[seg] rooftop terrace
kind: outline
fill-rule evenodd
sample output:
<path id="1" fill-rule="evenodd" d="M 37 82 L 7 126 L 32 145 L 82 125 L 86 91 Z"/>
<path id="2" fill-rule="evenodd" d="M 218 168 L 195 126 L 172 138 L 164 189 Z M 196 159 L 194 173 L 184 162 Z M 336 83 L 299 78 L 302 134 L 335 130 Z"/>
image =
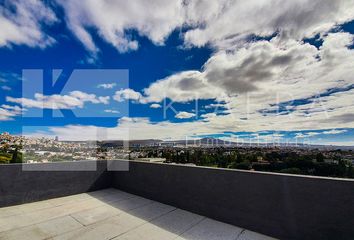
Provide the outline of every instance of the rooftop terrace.
<path id="1" fill-rule="evenodd" d="M 0 239 L 168 239 L 265 239 L 269 236 L 281 239 L 354 239 L 354 180 L 269 173 L 188 166 L 133 161 L 115 160 L 113 161 L 89 161 L 37 164 L 20 164 L 0 165 Z"/>
<path id="2" fill-rule="evenodd" d="M 213 220 L 209 218 L 131 194 L 115 189 L 107 189 L 88 193 L 85 193 L 4 208 L 0 208 L 0 239 L 16 239 L 26 240 L 55 239 L 59 240 L 74 239 L 162 239 L 186 239 L 190 240 L 209 239 L 223 239 L 227 240 L 246 239 L 272 239 L 263 235 L 234 226 Z"/>

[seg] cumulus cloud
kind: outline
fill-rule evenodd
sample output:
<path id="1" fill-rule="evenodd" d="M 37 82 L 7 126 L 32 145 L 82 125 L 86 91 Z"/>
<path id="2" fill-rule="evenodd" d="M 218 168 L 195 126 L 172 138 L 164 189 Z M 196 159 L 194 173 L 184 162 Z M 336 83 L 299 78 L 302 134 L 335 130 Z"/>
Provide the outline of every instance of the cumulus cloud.
<path id="1" fill-rule="evenodd" d="M 307 132 L 303 133 L 296 133 L 295 136 L 297 138 L 307 138 L 316 136 L 321 134 L 321 132 Z"/>
<path id="2" fill-rule="evenodd" d="M 83 108 L 85 103 L 89 102 L 95 104 L 108 104 L 110 97 L 108 96 L 100 96 L 98 97 L 94 94 L 89 94 L 84 92 L 78 91 L 73 91 L 66 95 L 60 95 L 56 94 L 52 95 L 45 95 L 38 93 L 34 94 L 34 99 L 26 98 L 20 98 L 6 97 L 6 101 L 14 103 L 20 104 L 24 107 L 30 108 L 51 109 L 66 109 Z"/>
<path id="3" fill-rule="evenodd" d="M 143 90 L 143 99 L 147 102 L 159 102 L 166 98 L 170 99 L 176 102 L 186 102 L 196 99 L 215 99 L 216 103 L 205 108 L 216 107 L 222 107 L 221 111 L 229 116 L 215 116 L 216 121 L 222 122 L 226 131 L 232 121 L 238 127 L 275 130 L 290 129 L 326 129 L 336 127 L 353 127 L 353 116 L 347 113 L 353 112 L 354 100 L 354 89 L 350 86 L 354 84 L 352 63 L 354 59 L 354 52 L 350 47 L 353 43 L 353 35 L 345 32 L 328 33 L 323 38 L 323 44 L 318 48 L 306 42 L 293 40 L 283 41 L 278 36 L 268 41 L 249 42 L 245 46 L 234 51 L 218 51 L 205 63 L 201 71 L 186 71 L 177 73 L 153 83 L 147 88 Z M 282 105 L 288 112 L 279 113 L 279 109 Z M 334 88 L 338 90 L 331 93 Z"/>
<path id="4" fill-rule="evenodd" d="M 60 127 L 51 127 L 48 134 L 52 134 L 54 136 L 60 136 L 61 139 L 66 140 L 94 140 L 98 138 L 98 136 L 104 135 L 108 139 L 118 140 L 141 139 L 148 139 L 152 137 L 158 139 L 183 139 L 191 133 L 196 131 L 200 134 L 205 134 L 209 133 L 205 123 L 201 122 L 201 124 L 194 122 L 173 123 L 168 121 L 165 121 L 157 123 L 152 122 L 147 118 L 134 118 L 124 117 L 118 120 L 117 126 L 105 128 L 106 127 L 71 125 Z M 106 134 L 100 134 L 101 132 Z"/>
<path id="5" fill-rule="evenodd" d="M 155 109 L 163 107 L 159 104 L 155 103 L 154 103 L 150 105 L 150 108 L 154 108 Z"/>
<path id="6" fill-rule="evenodd" d="M 323 33 L 329 30 L 335 26 L 353 19 L 354 15 L 353 4 L 352 0 L 340 0 L 336 1 L 328 0 L 302 0 L 292 1 L 270 0 L 265 1 L 251 0 L 246 2 L 234 0 L 234 1 L 223 0 L 217 1 L 191 1 L 186 5 L 187 13 L 187 22 L 191 25 L 197 25 L 197 27 L 188 31 L 185 35 L 185 41 L 193 45 L 200 46 L 210 43 L 220 48 L 224 48 L 233 45 L 242 43 L 248 36 L 271 36 L 276 32 L 285 39 L 290 38 L 300 40 L 304 38 L 312 37 L 319 33 Z"/>
<path id="7" fill-rule="evenodd" d="M 196 114 L 188 112 L 182 111 L 180 112 L 178 112 L 175 116 L 175 118 L 182 119 L 188 119 L 196 116 Z"/>
<path id="8" fill-rule="evenodd" d="M 109 113 L 118 114 L 119 112 L 119 111 L 112 109 L 108 109 L 104 110 L 104 112 Z"/>
<path id="9" fill-rule="evenodd" d="M 183 35 L 185 45 L 202 46 L 210 44 L 219 50 L 241 45 L 249 40 L 251 36 L 267 37 L 277 33 L 283 40 L 291 39 L 300 40 L 327 32 L 331 29 L 354 18 L 353 0 L 300 0 L 292 1 L 270 0 L 266 1 L 250 0 L 246 2 L 237 0 L 223 0 L 213 1 L 195 0 L 191 1 L 175 0 L 167 1 L 159 0 L 143 1 L 109 1 L 91 0 L 80 2 L 73 0 L 55 0 L 57 4 L 63 8 L 64 20 L 69 29 L 88 50 L 94 53 L 99 51 L 92 35 L 97 35 L 121 52 L 139 49 L 139 43 L 131 34 L 132 29 L 142 36 L 145 36 L 158 45 L 162 45 L 172 31 L 184 27 L 188 29 Z M 37 0 L 23 1 L 16 0 L 4 2 L 0 17 L 0 24 L 2 31 L 0 35 L 0 45 L 15 44 L 25 44 L 29 46 L 46 46 L 54 41 L 42 30 L 42 25 L 50 25 L 58 21 L 52 9 L 41 1 Z"/>
<path id="10" fill-rule="evenodd" d="M 323 131 L 322 134 L 324 134 L 329 135 L 327 134 L 334 135 L 339 134 L 347 132 L 347 130 L 343 129 L 344 130 L 331 129 L 333 130 Z"/>
<path id="11" fill-rule="evenodd" d="M 204 136 L 217 133 L 223 133 L 226 131 L 241 131 L 257 132 L 252 134 L 240 135 L 238 134 L 233 140 L 238 139 L 240 140 L 245 137 L 253 141 L 268 141 L 266 142 L 278 141 L 285 138 L 284 133 L 276 133 L 264 134 L 264 132 L 258 132 L 260 129 L 247 125 L 246 127 L 238 128 L 236 121 L 227 122 L 229 121 L 220 122 L 220 118 L 209 121 L 200 120 L 175 123 L 170 121 L 152 122 L 147 118 L 135 118 L 123 117 L 118 120 L 117 126 L 111 127 L 84 126 L 80 125 L 69 125 L 61 127 L 51 127 L 46 135 L 55 136 L 60 136 L 61 139 L 70 140 L 103 140 L 98 138 L 98 136 L 105 136 L 104 139 L 117 140 L 132 140 L 149 139 L 153 138 L 157 139 L 168 140 L 174 139 L 179 140 L 197 136 Z M 304 138 L 306 133 L 299 132 L 295 134 L 300 138 Z M 228 116 L 217 116 L 220 117 L 228 118 Z M 345 145 L 349 143 L 343 143 L 340 145 Z M 229 126 L 225 127 L 229 122 Z"/>
<path id="12" fill-rule="evenodd" d="M 215 113 L 205 113 L 207 114 L 203 114 L 199 117 L 208 119 L 211 118 L 215 117 L 218 115 Z"/>
<path id="13" fill-rule="evenodd" d="M 296 133 L 295 132 L 295 137 L 298 138 L 306 138 L 315 136 L 320 135 L 334 135 L 341 134 L 347 132 L 347 130 L 346 129 L 336 130 L 338 129 L 334 129 L 330 130 L 313 132 Z"/>
<path id="14" fill-rule="evenodd" d="M 0 106 L 0 121 L 6 121 L 14 119 L 12 118 L 14 117 L 22 114 L 23 110 L 24 112 L 25 110 L 18 106 L 12 106 L 4 104 Z"/>
<path id="15" fill-rule="evenodd" d="M 103 83 L 105 84 L 100 84 L 97 86 L 98 88 L 109 89 L 113 89 L 116 85 L 116 83 Z"/>
<path id="16" fill-rule="evenodd" d="M 201 71 L 184 71 L 157 81 L 144 90 L 147 101 L 160 101 L 166 98 L 181 102 L 197 99 L 206 99 L 219 98 L 224 95 L 233 96 L 252 92 L 257 94 L 281 92 L 295 86 L 288 96 L 283 95 L 282 101 L 289 99 L 309 97 L 332 87 L 338 87 L 338 79 L 346 80 L 340 84 L 344 86 L 352 82 L 348 65 L 353 58 L 353 52 L 346 47 L 353 42 L 353 36 L 348 33 L 333 33 L 325 37 L 323 46 L 319 49 L 307 43 L 291 40 L 286 43 L 281 43 L 278 36 L 269 41 L 250 42 L 236 51 L 220 51 L 214 54 L 204 65 Z M 299 89 L 304 84 L 308 84 L 306 89 Z M 316 79 L 323 79 L 323 82 Z"/>
<path id="17" fill-rule="evenodd" d="M 114 97 L 113 95 L 113 99 L 119 102 L 122 102 L 126 100 L 132 100 L 136 102 L 143 101 L 144 101 L 142 96 L 141 93 L 137 92 L 132 89 L 123 89 L 116 91 Z"/>
<path id="18" fill-rule="evenodd" d="M 227 131 L 242 131 L 283 130 L 287 131 L 300 130 L 313 130 L 354 127 L 354 96 L 354 89 L 350 87 L 354 82 L 352 63 L 354 59 L 354 53 L 352 49 L 347 47 L 353 43 L 353 35 L 343 32 L 337 32 L 323 35 L 323 45 L 318 48 L 302 41 L 292 40 L 284 41 L 276 37 L 269 41 L 261 41 L 248 43 L 244 46 L 233 51 L 217 50 L 200 71 L 188 71 L 177 73 L 153 83 L 140 93 L 130 89 L 122 89 L 116 92 L 114 99 L 118 101 L 131 100 L 141 103 L 157 103 L 166 98 L 179 102 L 186 102 L 196 99 L 213 99 L 218 100 L 210 107 L 222 107 L 223 115 L 205 115 L 202 119 L 186 123 L 177 123 L 165 122 L 155 123 L 143 118 L 120 122 L 118 129 L 129 126 L 135 129 L 143 128 L 145 132 L 137 133 L 137 138 L 165 137 L 172 136 L 183 138 L 192 134 L 221 133 Z M 275 110 L 282 104 L 290 101 L 287 114 L 272 113 L 263 110 Z M 243 81 L 247 82 L 247 87 L 243 86 Z M 179 130 L 171 132 L 171 128 L 175 128 Z M 109 128 L 109 131 L 122 131 Z M 331 93 L 330 89 L 338 89 Z"/>
<path id="19" fill-rule="evenodd" d="M 210 85 L 204 80 L 199 71 L 186 71 L 168 77 L 164 79 L 157 81 L 153 83 L 147 88 L 143 90 L 145 96 L 144 97 L 147 102 L 159 102 L 166 98 L 168 98 L 174 101 L 185 102 L 193 100 L 197 98 L 202 98 L 206 99 L 215 97 L 215 93 L 210 91 Z"/>
<path id="20" fill-rule="evenodd" d="M 271 134 L 265 134 L 253 133 L 255 134 L 251 134 L 250 139 L 249 137 L 250 142 L 256 141 L 254 142 L 258 143 L 265 142 L 265 143 L 278 142 L 283 139 L 284 135 L 284 134 L 273 133 Z"/>
<path id="21" fill-rule="evenodd" d="M 213 104 L 209 104 L 203 107 L 206 109 L 218 109 L 225 108 L 225 104 L 221 103 L 211 103 Z"/>
<path id="22" fill-rule="evenodd" d="M 44 32 L 42 28 L 43 25 L 51 25 L 57 21 L 55 14 L 52 9 L 45 5 L 42 1 L 36 0 L 23 1 L 17 0 L 5 0 L 0 7 L 0 26 L 1 30 L 0 35 L 0 47 L 5 46 L 10 46 L 13 44 L 21 45 L 22 44 L 32 47 L 44 47 L 53 44 L 55 40 Z"/>
<path id="23" fill-rule="evenodd" d="M 121 120 L 119 127 L 128 125 L 138 128 L 151 128 L 148 133 L 161 136 L 167 132 L 169 136 L 196 133 L 217 133 L 225 131 L 298 130 L 350 128 L 354 127 L 354 91 L 351 87 L 354 83 L 354 75 L 353 64 L 354 60 L 353 35 L 346 32 L 330 31 L 342 24 L 354 19 L 353 0 L 306 0 L 288 1 L 274 0 L 262 1 L 256 0 L 242 1 L 234 0 L 204 1 L 200 0 L 190 1 L 175 0 L 166 2 L 161 0 L 145 1 L 107 1 L 89 0 L 84 2 L 57 0 L 58 4 L 63 6 L 65 19 L 68 27 L 90 52 L 95 53 L 99 51 L 92 36 L 97 35 L 121 52 L 138 49 L 139 44 L 130 30 L 148 38 L 157 45 L 161 45 L 173 30 L 183 27 L 182 36 L 186 47 L 193 46 L 212 46 L 213 53 L 201 69 L 179 72 L 158 80 L 140 92 L 129 89 L 121 89 L 115 93 L 114 99 L 119 102 L 130 100 L 140 103 L 158 104 L 166 98 L 183 103 L 197 99 L 215 99 L 214 107 L 221 107 L 222 115 L 206 115 L 192 123 L 172 123 L 168 122 L 152 123 L 145 118 Z M 54 14 L 41 3 L 37 4 L 38 9 L 45 9 L 34 17 L 32 11 L 25 3 L 18 8 L 25 9 L 16 13 L 19 20 L 9 17 L 0 16 L 0 24 L 6 31 L 0 32 L 0 45 L 17 44 L 26 44 L 30 46 L 47 45 L 51 42 L 39 28 L 44 21 L 50 24 L 56 21 Z M 24 99 L 28 106 L 42 104 L 43 100 L 55 102 L 52 97 L 37 95 L 36 99 Z M 71 104 L 63 104 L 67 107 L 81 107 L 82 98 L 68 94 Z M 304 40 L 317 35 L 323 43 L 316 47 Z M 109 97 L 95 97 L 84 98 L 89 102 L 96 101 L 108 104 Z M 26 28 L 19 35 L 19 29 L 23 24 Z M 55 100 L 61 105 L 61 98 L 56 96 Z M 179 130 L 171 133 L 171 127 Z"/>
<path id="24" fill-rule="evenodd" d="M 306 37 L 311 37 L 329 30 L 337 25 L 348 21 L 354 17 L 354 12 L 352 8 L 353 0 L 304 0 L 290 1 L 272 0 L 266 1 L 252 0 L 248 1 L 228 0 L 209 1 L 197 0 L 192 1 L 172 0 L 167 2 L 162 0 L 155 0 L 147 2 L 142 0 L 132 2 L 119 0 L 114 2 L 108 1 L 91 0 L 83 2 L 56 0 L 64 9 L 66 20 L 69 27 L 80 41 L 92 52 L 98 51 L 91 32 L 87 29 L 95 29 L 100 37 L 115 47 L 118 51 L 123 52 L 137 49 L 139 43 L 130 36 L 127 30 L 135 29 L 139 34 L 147 37 L 156 44 L 163 44 L 168 35 L 175 29 L 185 26 L 190 28 L 184 35 L 185 45 L 203 46 L 209 43 L 220 49 L 243 43 L 251 36 L 270 36 L 277 32 L 284 39 L 292 38 L 300 40 Z"/>
<path id="25" fill-rule="evenodd" d="M 177 27 L 182 26 L 184 18 L 183 9 L 183 0 L 173 0 L 169 1 L 159 0 L 147 1 L 141 0 L 132 2 L 120 0 L 116 1 L 108 1 L 92 0 L 81 2 L 73 0 L 56 0 L 64 9 L 68 26 L 79 40 L 91 51 L 96 52 L 98 51 L 91 34 L 88 29 L 96 29 L 99 36 L 116 48 L 119 52 L 125 52 L 131 50 L 137 50 L 139 43 L 126 33 L 126 30 L 133 29 L 138 31 L 140 35 L 144 35 L 156 44 L 162 44 L 167 36 Z"/>
<path id="26" fill-rule="evenodd" d="M 96 99 L 98 100 L 90 100 L 90 102 L 98 104 L 96 103 L 102 103 L 107 105 L 108 104 L 109 104 L 110 97 L 108 96 L 100 96 Z"/>

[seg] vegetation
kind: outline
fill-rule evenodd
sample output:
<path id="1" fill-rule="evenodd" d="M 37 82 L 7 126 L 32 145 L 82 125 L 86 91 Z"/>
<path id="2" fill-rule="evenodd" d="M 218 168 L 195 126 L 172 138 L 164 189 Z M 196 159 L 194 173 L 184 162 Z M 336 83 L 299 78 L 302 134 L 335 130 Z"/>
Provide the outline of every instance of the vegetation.
<path id="1" fill-rule="evenodd" d="M 0 151 L 0 164 L 18 163 L 22 163 L 23 159 L 22 153 L 20 152 L 18 148 L 13 149 L 15 150 L 11 150 L 4 152 L 6 151 Z"/>
<path id="2" fill-rule="evenodd" d="M 337 177 L 354 178 L 354 169 L 351 161 L 346 160 L 341 156 L 348 155 L 352 155 L 352 151 L 344 152 L 337 150 L 328 151 L 312 150 L 306 150 L 302 151 L 298 150 L 264 149 L 259 148 L 249 149 L 232 149 L 220 147 L 214 148 L 173 148 L 159 149 L 155 148 L 139 149 L 139 151 L 146 151 L 146 157 L 161 157 L 166 158 L 166 162 L 170 162 L 184 164 L 188 163 L 203 166 L 238 169 L 297 174 L 322 176 Z"/>

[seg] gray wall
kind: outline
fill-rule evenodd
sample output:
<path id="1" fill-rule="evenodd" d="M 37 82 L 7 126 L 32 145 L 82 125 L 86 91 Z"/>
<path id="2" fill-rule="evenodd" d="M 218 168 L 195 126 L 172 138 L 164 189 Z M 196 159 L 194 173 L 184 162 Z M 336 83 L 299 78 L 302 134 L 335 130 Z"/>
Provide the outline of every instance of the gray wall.
<path id="1" fill-rule="evenodd" d="M 130 162 L 129 171 L 114 172 L 114 187 L 149 198 L 238 226 L 283 239 L 354 239 L 354 181 L 336 180 L 323 178 L 294 176 L 216 169 L 136 162 Z"/>
<path id="2" fill-rule="evenodd" d="M 217 169 L 137 162 L 129 162 L 129 171 L 124 171 L 127 161 L 109 161 L 108 172 L 106 161 L 91 161 L 21 165 L 17 164 L 9 165 L 0 165 L 0 207 L 64 196 L 111 187 L 114 187 L 222 221 L 226 222 L 258 232 L 283 239 L 354 239 L 354 180 L 336 180 L 324 178 L 293 176 L 242 171 Z"/>
<path id="3" fill-rule="evenodd" d="M 79 162 L 47 163 L 41 164 L 12 164 L 0 165 L 0 207 L 8 206 L 59 197 L 97 190 L 110 187 L 112 182 L 112 173 L 107 171 L 107 165 L 106 161 L 81 161 Z"/>

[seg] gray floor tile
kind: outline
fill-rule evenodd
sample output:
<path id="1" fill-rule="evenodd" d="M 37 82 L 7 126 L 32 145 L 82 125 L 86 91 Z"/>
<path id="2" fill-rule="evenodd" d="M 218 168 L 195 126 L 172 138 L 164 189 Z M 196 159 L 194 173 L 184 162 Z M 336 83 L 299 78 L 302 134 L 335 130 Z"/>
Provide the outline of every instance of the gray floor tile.
<path id="1" fill-rule="evenodd" d="M 176 239 L 183 240 L 181 239 L 190 240 L 206 240 L 204 239 L 213 240 L 217 240 L 221 239 L 226 240 L 235 240 L 240 233 L 241 233 L 242 229 L 231 225 L 220 222 L 210 219 L 207 218 L 202 221 L 198 224 L 183 234 L 178 238 Z"/>
<path id="2" fill-rule="evenodd" d="M 275 240 L 275 238 L 272 238 L 255 232 L 247 230 L 243 231 L 242 233 L 237 240 Z"/>
<path id="3" fill-rule="evenodd" d="M 25 239 L 34 240 L 45 239 L 77 229 L 81 228 L 82 225 L 72 218 L 68 216 L 55 219 L 42 223 L 37 224 L 0 233 L 0 239 L 4 240 L 11 239 Z"/>
<path id="4" fill-rule="evenodd" d="M 40 240 L 45 239 L 68 240 L 78 240 L 131 239 L 145 239 L 149 240 L 168 239 L 184 239 L 189 240 L 214 239 L 265 240 L 270 238 L 263 235 L 213 220 L 167 205 L 114 189 L 108 189 L 100 191 L 80 194 L 10 207 L 0 208 L 0 240 Z"/>
<path id="5" fill-rule="evenodd" d="M 95 208 L 91 209 L 90 209 L 75 213 L 74 213 L 70 215 L 83 225 L 87 225 L 92 224 L 96 222 L 101 221 L 110 217 L 117 215 L 122 212 L 122 211 L 118 209 L 111 206 L 106 205 Z"/>

